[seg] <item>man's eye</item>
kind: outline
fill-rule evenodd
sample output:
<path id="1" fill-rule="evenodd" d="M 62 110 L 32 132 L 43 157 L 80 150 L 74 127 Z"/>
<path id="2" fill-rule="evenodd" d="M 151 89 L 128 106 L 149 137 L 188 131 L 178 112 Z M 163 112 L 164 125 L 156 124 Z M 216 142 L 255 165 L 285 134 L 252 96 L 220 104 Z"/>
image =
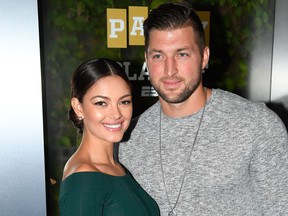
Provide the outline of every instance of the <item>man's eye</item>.
<path id="1" fill-rule="evenodd" d="M 186 53 L 179 53 L 178 56 L 181 57 L 187 57 L 189 55 Z"/>
<path id="2" fill-rule="evenodd" d="M 155 55 L 151 58 L 156 59 L 160 59 L 161 57 L 161 55 Z"/>

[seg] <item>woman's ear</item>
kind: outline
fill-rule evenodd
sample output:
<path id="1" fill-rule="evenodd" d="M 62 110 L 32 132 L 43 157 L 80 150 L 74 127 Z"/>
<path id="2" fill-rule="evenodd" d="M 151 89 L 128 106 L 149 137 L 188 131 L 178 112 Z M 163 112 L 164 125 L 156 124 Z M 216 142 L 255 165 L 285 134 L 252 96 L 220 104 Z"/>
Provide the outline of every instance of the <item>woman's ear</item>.
<path id="1" fill-rule="evenodd" d="M 74 111 L 78 117 L 83 119 L 84 118 L 83 114 L 82 105 L 79 100 L 75 97 L 74 96 L 71 100 L 71 105 Z"/>

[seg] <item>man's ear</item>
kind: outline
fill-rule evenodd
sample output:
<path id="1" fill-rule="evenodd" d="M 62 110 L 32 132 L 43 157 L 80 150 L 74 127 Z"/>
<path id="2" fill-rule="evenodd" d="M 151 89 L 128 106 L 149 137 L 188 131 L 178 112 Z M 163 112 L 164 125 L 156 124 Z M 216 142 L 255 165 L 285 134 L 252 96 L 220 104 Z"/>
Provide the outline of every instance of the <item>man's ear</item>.
<path id="1" fill-rule="evenodd" d="M 202 67 L 202 69 L 203 71 L 206 67 L 209 61 L 210 55 L 210 51 L 209 47 L 205 47 L 203 51 Z"/>
<path id="2" fill-rule="evenodd" d="M 71 100 L 71 105 L 74 111 L 79 118 L 84 118 L 82 107 L 82 105 L 79 100 L 75 97 L 74 96 Z"/>

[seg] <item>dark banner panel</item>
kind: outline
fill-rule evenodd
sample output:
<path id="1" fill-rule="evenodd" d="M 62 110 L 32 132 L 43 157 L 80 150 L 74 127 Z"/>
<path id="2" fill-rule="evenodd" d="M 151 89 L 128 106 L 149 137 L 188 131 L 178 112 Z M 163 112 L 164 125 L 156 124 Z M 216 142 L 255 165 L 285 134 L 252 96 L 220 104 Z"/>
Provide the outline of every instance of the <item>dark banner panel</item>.
<path id="1" fill-rule="evenodd" d="M 45 94 L 45 135 L 48 195 L 48 215 L 58 215 L 58 193 L 64 164 L 74 151 L 78 144 L 79 138 L 71 123 L 67 121 L 67 112 L 70 102 L 69 98 L 70 92 L 69 82 L 73 72 L 80 63 L 88 59 L 100 57 L 108 57 L 117 61 L 123 66 L 133 85 L 134 116 L 137 116 L 158 100 L 157 94 L 150 84 L 148 73 L 144 59 L 144 42 L 142 24 L 149 11 L 160 4 L 169 1 L 161 0 L 145 1 L 141 0 L 125 1 L 97 0 L 65 1 L 52 0 L 48 1 L 39 1 L 41 27 L 42 61 L 44 73 Z M 209 0 L 195 1 L 191 1 L 202 20 L 207 40 L 211 50 L 211 55 L 209 65 L 203 73 L 204 82 L 206 86 L 228 90 L 248 98 L 250 94 L 248 86 L 251 71 L 255 70 L 251 62 L 257 54 L 255 47 L 261 46 L 260 42 L 266 45 L 268 52 L 264 54 L 268 60 L 265 73 L 270 75 L 273 31 L 275 1 L 271 0 L 253 1 L 229 0 Z M 265 82 L 268 90 L 270 82 Z M 270 76 L 262 78 L 269 80 Z"/>

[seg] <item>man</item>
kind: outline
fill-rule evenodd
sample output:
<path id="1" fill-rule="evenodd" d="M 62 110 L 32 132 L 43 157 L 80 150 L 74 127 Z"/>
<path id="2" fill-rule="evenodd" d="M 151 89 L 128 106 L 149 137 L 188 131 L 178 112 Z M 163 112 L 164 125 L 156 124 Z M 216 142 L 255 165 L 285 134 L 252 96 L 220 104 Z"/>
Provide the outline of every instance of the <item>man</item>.
<path id="1" fill-rule="evenodd" d="M 202 71 L 207 65 L 209 58 L 209 48 L 205 46 L 204 30 L 201 21 L 192 8 L 188 4 L 171 3 L 162 5 L 151 11 L 144 23 L 144 31 L 146 48 L 145 57 L 150 76 L 151 83 L 159 95 L 159 101 L 141 115 L 127 142 L 120 143 L 119 155 L 120 161 L 124 163 L 136 179 L 158 203 L 161 211 L 161 215 L 181 215 L 185 216 L 198 215 L 246 215 L 288 215 L 288 136 L 284 125 L 276 114 L 270 110 L 262 103 L 254 103 L 234 94 L 218 89 L 209 89 L 204 87 L 202 83 Z"/>

